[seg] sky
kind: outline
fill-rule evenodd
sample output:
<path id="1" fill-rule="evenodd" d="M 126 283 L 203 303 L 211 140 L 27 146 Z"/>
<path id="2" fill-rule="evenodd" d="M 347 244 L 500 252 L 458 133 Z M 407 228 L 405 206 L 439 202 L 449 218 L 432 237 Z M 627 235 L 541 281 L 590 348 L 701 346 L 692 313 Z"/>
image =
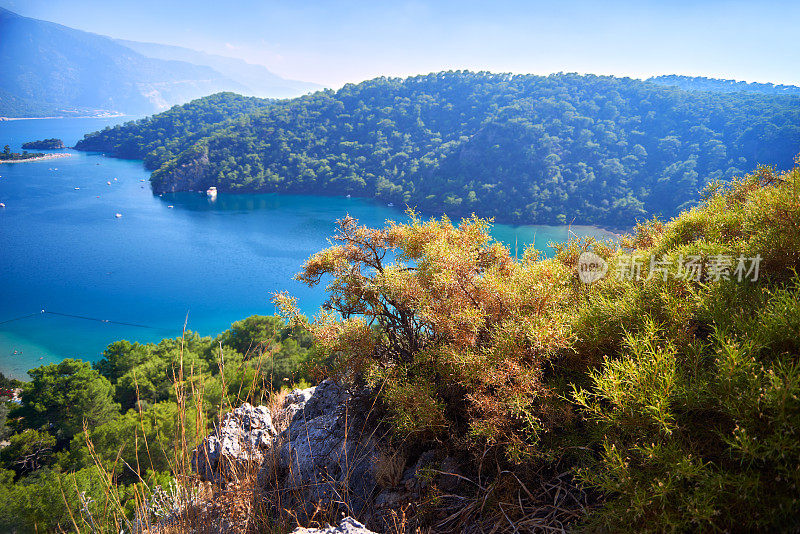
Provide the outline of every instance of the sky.
<path id="1" fill-rule="evenodd" d="M 562 72 L 606 74 L 643 78 L 660 74 L 682 74 L 800 85 L 800 39 L 796 38 L 800 14 L 800 1 L 675 0 L 671 1 L 585 0 L 382 1 L 236 0 L 0 0 L 0 5 L 19 14 L 117 38 L 182 46 L 262 64 L 281 76 L 335 87 L 379 76 L 402 76 L 454 69 L 543 74 Z"/>

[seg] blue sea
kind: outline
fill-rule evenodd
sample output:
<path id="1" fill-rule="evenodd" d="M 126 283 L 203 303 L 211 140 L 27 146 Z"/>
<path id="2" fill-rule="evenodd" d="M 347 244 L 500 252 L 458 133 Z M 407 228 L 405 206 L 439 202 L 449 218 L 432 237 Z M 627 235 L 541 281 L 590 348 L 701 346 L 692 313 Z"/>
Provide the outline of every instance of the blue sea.
<path id="1" fill-rule="evenodd" d="M 386 219 L 406 220 L 403 210 L 360 199 L 285 195 L 219 195 L 214 202 L 201 193 L 153 195 L 148 184 L 149 173 L 139 162 L 68 150 L 72 157 L 42 161 L 0 165 L 0 223 L 0 372 L 23 380 L 30 368 L 72 357 L 95 361 L 109 343 L 120 339 L 147 342 L 180 335 L 184 326 L 203 335 L 215 335 L 249 315 L 276 313 L 270 295 L 284 289 L 297 297 L 304 313 L 314 313 L 323 301 L 323 289 L 310 289 L 291 279 L 307 257 L 326 246 L 334 230 L 334 221 L 349 213 L 366 225 L 381 226 Z M 0 146 L 7 144 L 16 152 L 25 141 L 56 137 L 70 146 L 87 133 L 131 118 L 105 119 L 49 119 L 0 122 Z M 545 251 L 548 242 L 566 240 L 568 227 L 496 225 L 493 230 L 494 237 L 521 251 L 530 243 Z M 570 227 L 578 235 L 608 236 L 607 232 L 591 227 Z"/>

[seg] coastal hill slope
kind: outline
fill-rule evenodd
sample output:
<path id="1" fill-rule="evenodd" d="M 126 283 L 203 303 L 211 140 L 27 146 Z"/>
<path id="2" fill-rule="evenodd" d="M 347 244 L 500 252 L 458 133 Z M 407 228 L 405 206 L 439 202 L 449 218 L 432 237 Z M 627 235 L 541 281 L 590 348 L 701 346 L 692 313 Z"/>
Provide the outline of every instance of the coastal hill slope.
<path id="1" fill-rule="evenodd" d="M 225 192 L 281 192 L 360 196 L 413 207 L 432 215 L 495 217 L 498 222 L 559 224 L 570 223 L 626 227 L 654 214 L 670 217 L 699 200 L 699 191 L 714 180 L 727 180 L 766 164 L 788 169 L 800 147 L 800 97 L 751 93 L 718 93 L 682 90 L 626 78 L 570 74 L 543 76 L 457 71 L 405 78 L 381 78 L 280 102 L 264 102 L 258 110 L 210 124 L 196 110 L 217 106 L 231 96 L 192 103 L 192 108 L 169 110 L 170 115 L 181 117 L 178 129 L 162 128 L 159 116 L 86 136 L 76 147 L 146 160 L 155 192 L 194 190 L 214 186 Z"/>
<path id="2" fill-rule="evenodd" d="M 112 112 L 133 115 L 141 115 L 161 111 L 173 105 L 221 91 L 250 92 L 249 85 L 221 73 L 209 66 L 180 61 L 147 57 L 107 37 L 77 30 L 53 23 L 24 17 L 0 7 L 0 66 L 4 74 L 0 77 L 0 117 L 98 115 Z M 289 96 L 286 89 L 264 96 L 279 97 Z M 291 84 L 296 96 L 308 90 Z"/>

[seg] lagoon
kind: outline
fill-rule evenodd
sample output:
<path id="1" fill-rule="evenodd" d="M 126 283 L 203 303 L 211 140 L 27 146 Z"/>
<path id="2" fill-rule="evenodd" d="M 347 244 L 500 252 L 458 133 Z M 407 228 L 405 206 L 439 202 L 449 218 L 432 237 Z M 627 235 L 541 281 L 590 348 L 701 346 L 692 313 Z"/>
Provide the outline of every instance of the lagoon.
<path id="1" fill-rule="evenodd" d="M 403 210 L 361 199 L 289 195 L 219 195 L 214 202 L 201 193 L 152 194 L 147 180 L 149 175 L 140 162 L 72 151 L 73 157 L 0 166 L 0 225 L 0 372 L 24 380 L 27 369 L 72 356 L 94 362 L 110 342 L 120 339 L 147 342 L 180 335 L 184 326 L 203 335 L 215 335 L 251 314 L 275 314 L 270 295 L 285 289 L 297 297 L 304 313 L 315 313 L 324 298 L 321 289 L 310 289 L 291 279 L 308 256 L 326 246 L 334 230 L 334 221 L 349 213 L 366 225 L 381 226 L 386 219 L 406 220 Z M 70 147 L 86 133 L 130 119 L 49 119 L 0 122 L 0 146 L 7 144 L 16 152 L 25 141 L 57 137 Z M 548 242 L 568 239 L 568 227 L 495 225 L 492 235 L 512 248 L 532 244 L 546 251 Z M 576 235 L 609 236 L 607 232 L 592 227 L 571 226 Z"/>

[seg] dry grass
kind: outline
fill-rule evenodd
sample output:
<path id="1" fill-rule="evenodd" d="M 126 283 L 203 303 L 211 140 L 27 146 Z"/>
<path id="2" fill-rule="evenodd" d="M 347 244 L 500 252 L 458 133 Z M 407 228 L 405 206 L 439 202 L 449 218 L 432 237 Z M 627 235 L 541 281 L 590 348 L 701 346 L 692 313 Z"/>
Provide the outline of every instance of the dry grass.
<path id="1" fill-rule="evenodd" d="M 385 489 L 396 487 L 400 482 L 406 465 L 407 460 L 404 454 L 400 451 L 390 448 L 380 448 L 377 455 L 373 461 L 373 473 L 378 484 Z"/>
<path id="2" fill-rule="evenodd" d="M 289 414 L 283 409 L 288 395 L 291 391 L 287 388 L 282 388 L 282 389 L 273 393 L 268 401 L 267 406 L 271 415 L 273 425 L 279 434 L 288 428 L 290 421 Z"/>
<path id="3" fill-rule="evenodd" d="M 477 490 L 472 497 L 450 494 L 444 494 L 437 497 L 441 502 L 437 507 L 439 512 L 448 514 L 432 526 L 430 532 L 443 533 L 485 533 L 551 532 L 564 533 L 570 531 L 578 521 L 585 517 L 590 508 L 590 497 L 573 480 L 570 471 L 543 477 L 535 484 L 524 482 L 513 472 L 503 471 L 486 487 L 472 481 Z"/>

